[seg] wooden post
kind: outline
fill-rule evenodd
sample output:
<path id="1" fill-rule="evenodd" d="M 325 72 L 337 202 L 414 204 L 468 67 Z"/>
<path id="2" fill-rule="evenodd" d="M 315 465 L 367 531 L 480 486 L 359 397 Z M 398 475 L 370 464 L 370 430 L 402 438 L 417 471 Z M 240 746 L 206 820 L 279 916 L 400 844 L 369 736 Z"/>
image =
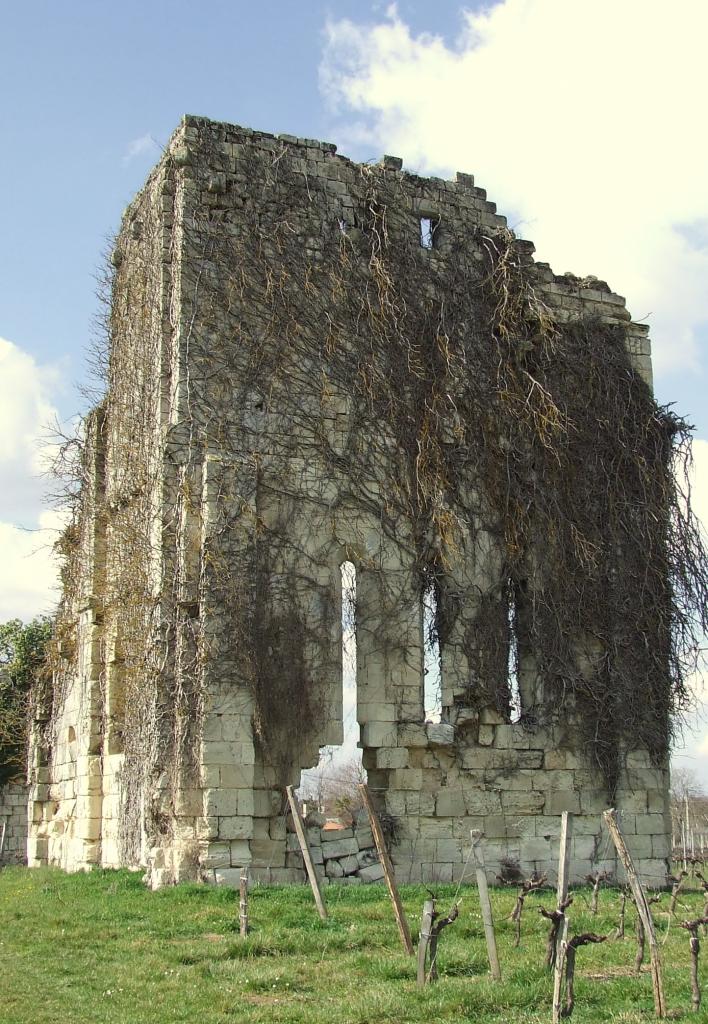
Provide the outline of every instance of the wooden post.
<path id="1" fill-rule="evenodd" d="M 666 1014 L 660 955 L 652 917 L 643 888 L 637 874 L 630 854 L 627 848 L 617 820 L 617 811 L 612 807 L 604 812 L 604 818 L 620 859 L 625 869 L 627 876 L 649 945 L 655 1010 L 657 1017 L 664 1018 Z"/>
<path id="2" fill-rule="evenodd" d="M 624 889 L 621 893 L 621 901 L 619 921 L 615 937 L 617 939 L 624 939 L 625 935 L 625 923 L 626 905 L 627 895 Z"/>
<path id="3" fill-rule="evenodd" d="M 570 855 L 571 819 L 568 811 L 562 812 L 559 851 L 558 877 L 557 881 L 556 940 L 552 955 L 554 971 L 554 980 L 552 1018 L 553 1024 L 558 1024 L 562 1014 L 563 984 L 568 935 L 568 919 L 565 913 L 568 906 L 568 886 Z"/>
<path id="4" fill-rule="evenodd" d="M 557 901 L 556 910 L 557 918 L 555 924 L 555 945 L 551 953 L 549 966 L 553 967 L 557 962 L 560 945 L 563 940 L 563 916 L 569 904 L 568 899 L 568 885 L 570 854 L 571 820 L 569 812 L 562 812 L 561 823 L 557 888 Z"/>
<path id="5" fill-rule="evenodd" d="M 568 811 L 562 813 L 561 824 L 558 877 L 557 886 L 557 909 L 562 910 L 562 905 L 567 900 L 568 892 L 568 882 L 570 854 L 571 818 Z"/>
<path id="6" fill-rule="evenodd" d="M 563 981 L 568 938 L 568 917 L 563 913 L 558 932 L 555 957 L 553 996 L 552 1019 L 553 1024 L 559 1024 L 562 1014 Z"/>
<path id="7" fill-rule="evenodd" d="M 430 942 L 435 904 L 433 900 L 426 900 L 424 904 L 421 925 L 418 948 L 417 973 L 417 983 L 418 987 L 423 987 L 426 982 L 426 964 L 428 948 Z"/>
<path id="8" fill-rule="evenodd" d="M 383 834 L 379 820 L 372 803 L 366 784 L 360 784 L 358 788 L 369 816 L 373 836 L 381 864 L 384 872 L 384 876 L 390 895 L 402 943 L 407 954 L 414 955 L 414 950 L 409 927 L 396 885 L 393 868 L 387 851 Z"/>
<path id="9" fill-rule="evenodd" d="M 489 895 L 485 867 L 483 847 L 481 841 L 484 833 L 480 830 L 471 830 L 472 852 L 476 873 L 476 878 L 489 961 L 492 976 L 494 980 L 501 981 L 501 972 L 496 943 L 492 909 Z"/>
<path id="10" fill-rule="evenodd" d="M 286 791 L 292 815 L 296 833 L 298 839 L 310 884 L 318 911 L 322 920 L 327 920 L 327 911 L 321 894 L 317 877 L 305 833 L 304 825 L 292 786 L 287 786 Z"/>
<path id="11" fill-rule="evenodd" d="M 241 871 L 239 889 L 239 910 L 240 932 L 241 937 L 246 937 L 248 932 L 248 869 L 244 867 Z"/>

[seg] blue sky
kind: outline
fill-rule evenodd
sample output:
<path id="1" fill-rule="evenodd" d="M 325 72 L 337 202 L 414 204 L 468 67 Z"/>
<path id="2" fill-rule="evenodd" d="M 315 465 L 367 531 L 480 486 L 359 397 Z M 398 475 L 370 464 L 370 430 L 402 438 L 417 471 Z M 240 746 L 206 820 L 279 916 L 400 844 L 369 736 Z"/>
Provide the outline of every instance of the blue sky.
<path id="1" fill-rule="evenodd" d="M 635 318 L 648 317 L 654 341 L 657 396 L 697 424 L 696 500 L 708 519 L 708 405 L 705 400 L 708 330 L 708 159 L 701 131 L 708 94 L 701 46 L 708 33 L 708 7 L 697 0 L 675 0 L 668 20 L 659 5 L 630 0 L 520 0 L 461 4 L 453 0 L 402 0 L 396 5 L 338 0 L 322 3 L 155 0 L 34 1 L 25 5 L 3 3 L 0 45 L 4 84 L 0 116 L 0 433 L 0 618 L 30 615 L 51 606 L 46 538 L 55 522 L 42 508 L 35 440 L 54 412 L 67 419 L 81 410 L 80 386 L 86 375 L 84 354 L 97 308 L 94 279 L 110 234 L 184 112 L 332 141 L 355 159 L 376 159 L 383 151 L 402 156 L 406 167 L 429 173 L 473 172 L 522 236 L 531 238 L 554 270 L 598 275 L 627 297 Z M 695 763 L 708 781 L 708 735 L 692 744 Z"/>
<path id="2" fill-rule="evenodd" d="M 0 323 L 3 336 L 28 349 L 40 360 L 64 359 L 69 381 L 82 377 L 82 350 L 95 308 L 92 280 L 107 237 L 116 229 L 121 214 L 184 113 L 196 113 L 276 131 L 326 138 L 332 124 L 317 86 L 326 18 L 366 12 L 366 4 L 341 2 L 328 5 L 316 3 L 171 2 L 122 0 L 118 3 L 70 0 L 64 4 L 39 0 L 30 4 L 4 4 L 0 43 L 5 99 L 0 110 L 2 219 L 4 244 L 0 248 Z M 456 21 L 456 4 L 408 4 L 414 25 L 448 31 Z M 71 389 L 61 402 L 64 411 L 73 411 Z"/>

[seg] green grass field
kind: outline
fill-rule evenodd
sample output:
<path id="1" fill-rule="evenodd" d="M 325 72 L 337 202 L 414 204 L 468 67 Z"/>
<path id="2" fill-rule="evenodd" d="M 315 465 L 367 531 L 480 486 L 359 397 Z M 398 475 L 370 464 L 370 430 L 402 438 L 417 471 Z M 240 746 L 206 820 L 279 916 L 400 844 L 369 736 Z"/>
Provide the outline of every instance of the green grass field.
<path id="1" fill-rule="evenodd" d="M 331 919 L 321 923 L 307 887 L 253 889 L 250 898 L 251 935 L 243 941 L 238 935 L 238 898 L 234 891 L 190 884 L 151 894 L 142 886 L 140 876 L 123 871 L 68 876 L 56 871 L 7 868 L 0 872 L 0 1021 L 4 1024 L 211 1024 L 236 1021 L 329 1024 L 372 1024 L 376 1022 L 550 1022 L 551 980 L 543 964 L 547 929 L 536 908 L 554 906 L 550 890 L 526 899 L 521 947 L 513 948 L 513 926 L 509 920 L 516 890 L 494 890 L 492 894 L 504 980 L 496 985 L 489 976 L 476 888 L 464 885 L 459 920 L 442 933 L 439 952 L 440 982 L 418 991 L 415 981 L 415 961 L 402 951 L 386 890 L 381 886 L 328 888 L 325 893 Z M 574 1021 L 632 1023 L 653 1020 L 651 981 L 647 970 L 634 977 L 634 910 L 627 904 L 627 938 L 578 950 Z M 688 935 L 675 921 L 668 923 L 666 895 L 654 911 L 663 958 L 667 1003 L 672 1019 L 708 1019 L 708 996 L 702 1018 L 690 1012 Z M 598 917 L 589 915 L 589 891 L 578 890 L 570 913 L 571 931 L 613 932 L 618 922 L 619 896 L 613 890 L 602 891 Z M 406 885 L 401 891 L 416 941 L 425 888 Z M 679 897 L 678 920 L 700 916 L 704 900 L 698 892 Z M 447 913 L 456 889 L 446 885 L 437 889 L 440 910 Z"/>

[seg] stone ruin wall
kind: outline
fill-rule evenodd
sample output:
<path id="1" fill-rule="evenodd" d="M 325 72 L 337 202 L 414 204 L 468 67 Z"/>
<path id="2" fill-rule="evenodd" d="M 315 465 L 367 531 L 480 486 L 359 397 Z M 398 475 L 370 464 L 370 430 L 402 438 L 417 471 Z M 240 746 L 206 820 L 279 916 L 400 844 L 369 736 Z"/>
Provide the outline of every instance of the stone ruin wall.
<path id="1" fill-rule="evenodd" d="M 0 864 L 25 864 L 27 860 L 28 814 L 28 795 L 27 786 L 22 782 L 8 782 L 0 788 L 0 832 L 4 828 L 4 841 L 0 860 Z"/>
<path id="2" fill-rule="evenodd" d="M 55 863 L 72 870 L 96 864 L 142 866 L 153 886 L 195 877 L 235 884 L 243 864 L 265 883 L 304 881 L 287 836 L 283 787 L 318 762 L 319 747 L 342 742 L 341 563 L 356 565 L 357 691 L 364 764 L 378 805 L 399 822 L 392 857 L 400 882 L 458 879 L 471 827 L 484 829 L 491 872 L 507 857 L 553 874 L 561 811 L 573 813 L 572 877 L 615 866 L 600 818 L 609 801 L 606 782 L 578 734 L 579 712 L 571 698 L 543 725 L 522 716 L 543 699 L 544 681 L 531 653 L 519 667 L 522 720 L 514 723 L 499 702 L 469 694 L 475 675 L 465 638 L 479 611 L 477 594 L 497 593 L 505 563 L 496 532 L 484 523 L 488 504 L 472 480 L 465 484 L 474 530 L 457 527 L 445 559 L 447 578 L 465 600 L 440 646 L 443 722 L 424 722 L 420 546 L 414 517 L 388 515 L 395 501 L 414 502 L 401 475 L 401 446 L 386 424 L 327 372 L 328 361 L 354 354 L 355 319 L 346 320 L 347 289 L 326 273 L 334 245 L 374 306 L 400 313 L 376 256 L 376 188 L 396 188 L 386 215 L 384 243 L 400 245 L 420 267 L 420 303 L 445 303 L 434 284 L 454 261 L 456 288 L 475 288 L 483 275 L 483 238 L 508 238 L 505 220 L 466 173 L 453 182 L 405 174 L 394 157 L 375 168 L 352 163 L 327 144 L 186 117 L 147 184 L 126 212 L 116 246 L 108 400 L 88 420 L 83 509 L 69 555 L 63 655 L 53 706 L 38 710 L 31 761 L 33 824 L 28 848 L 29 864 Z M 668 772 L 627 738 L 614 798 L 631 851 L 647 881 L 663 884 L 669 855 Z M 587 320 L 622 328 L 633 368 L 651 385 L 648 330 L 632 322 L 622 299 L 601 282 L 555 275 L 546 264 L 533 264 L 531 243 L 510 240 L 509 250 L 557 325 Z M 430 251 L 417 239 L 421 216 L 439 225 Z M 592 645 L 577 637 L 578 662 L 592 662 Z M 362 268 L 358 245 L 374 236 Z M 445 443 L 454 444 L 456 424 L 451 422 Z"/>

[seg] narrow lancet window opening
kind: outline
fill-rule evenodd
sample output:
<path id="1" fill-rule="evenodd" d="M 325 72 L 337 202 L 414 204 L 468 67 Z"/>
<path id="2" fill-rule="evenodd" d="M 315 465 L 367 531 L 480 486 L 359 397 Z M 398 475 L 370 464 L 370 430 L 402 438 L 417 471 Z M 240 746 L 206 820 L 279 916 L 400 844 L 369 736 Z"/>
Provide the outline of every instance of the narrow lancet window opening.
<path id="1" fill-rule="evenodd" d="M 302 771 L 299 793 L 301 799 L 329 817 L 346 816 L 350 808 L 356 803 L 356 784 L 367 780 L 362 763 L 362 752 L 359 747 L 360 735 L 357 696 L 356 592 L 356 566 L 350 561 L 344 561 L 340 567 L 341 593 L 341 631 L 342 743 L 321 747 L 319 761 L 316 767 Z"/>
<path id="2" fill-rule="evenodd" d="M 507 612 L 508 645 L 507 666 L 507 683 L 509 695 L 510 721 L 514 723 L 520 720 L 522 711 L 519 675 L 520 661 L 519 650 L 518 609 L 517 603 L 518 597 L 517 587 L 510 581 L 508 589 Z"/>
<path id="3" fill-rule="evenodd" d="M 420 244 L 422 248 L 429 250 L 434 249 L 435 233 L 439 223 L 438 219 L 430 216 L 425 216 L 420 218 Z"/>
<path id="4" fill-rule="evenodd" d="M 441 722 L 442 712 L 442 668 L 437 616 L 437 595 L 434 583 L 430 582 L 424 589 L 422 597 L 423 639 L 423 701 L 425 722 Z"/>
<path id="5" fill-rule="evenodd" d="M 360 730 L 357 711 L 357 682 L 356 609 L 356 567 L 351 561 L 344 561 L 340 567 L 341 577 L 342 686 L 343 690 L 342 715 L 345 748 L 352 746 L 356 754 L 360 735 Z"/>

